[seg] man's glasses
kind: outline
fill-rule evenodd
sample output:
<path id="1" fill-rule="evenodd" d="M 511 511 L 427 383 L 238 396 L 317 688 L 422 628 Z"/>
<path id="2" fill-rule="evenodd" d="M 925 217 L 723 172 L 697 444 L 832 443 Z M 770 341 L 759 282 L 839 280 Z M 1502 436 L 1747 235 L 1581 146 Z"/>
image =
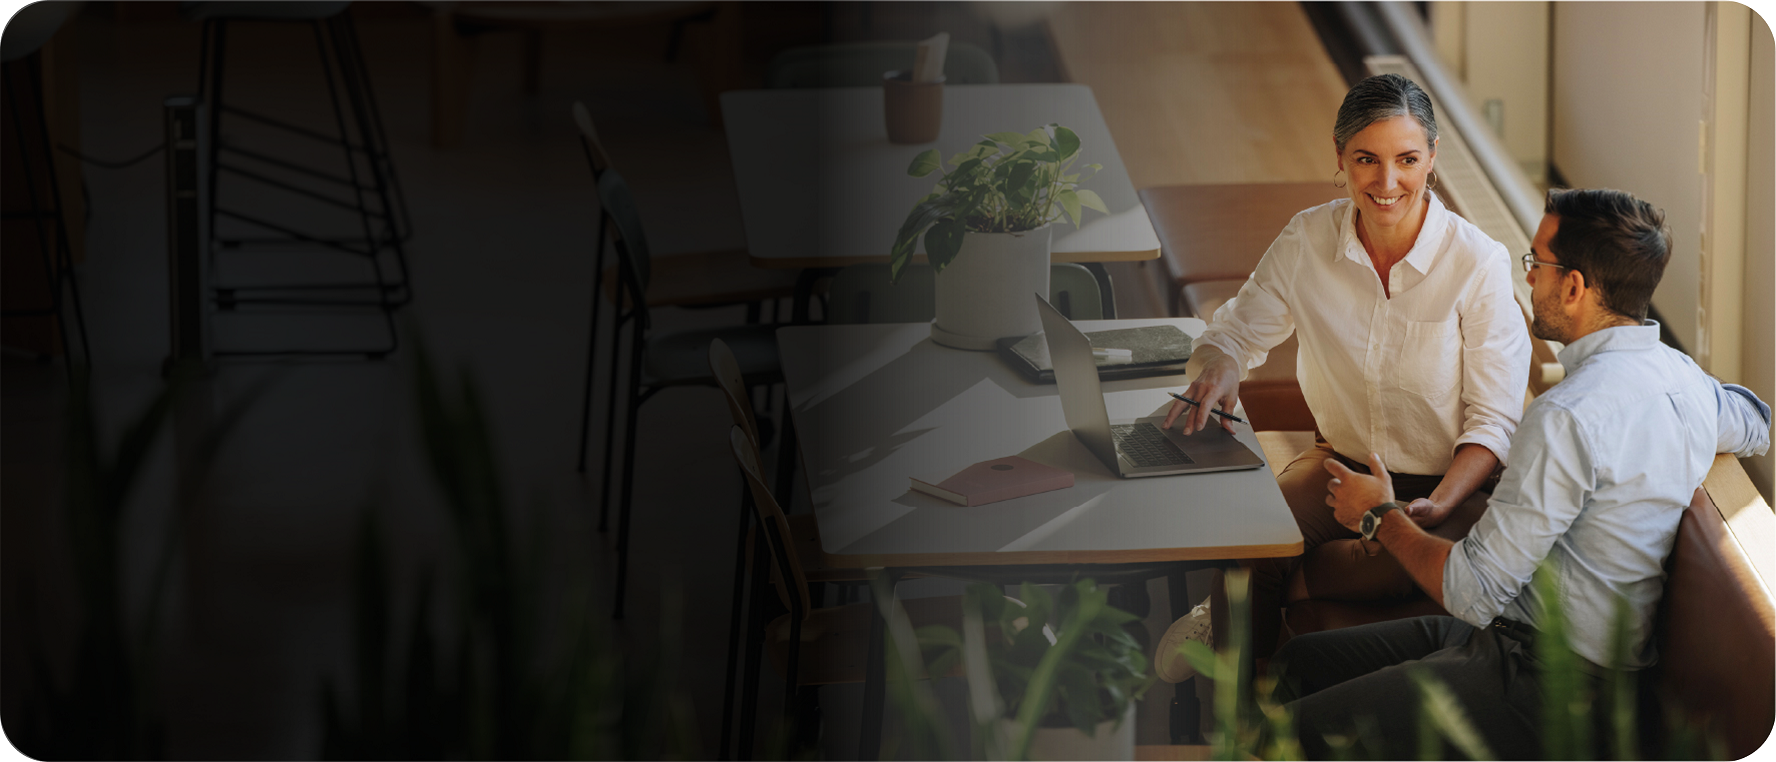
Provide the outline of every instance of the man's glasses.
<path id="1" fill-rule="evenodd" d="M 1574 268 L 1552 262 L 1545 262 L 1536 259 L 1533 251 L 1522 256 L 1521 260 L 1523 267 L 1525 273 L 1530 273 L 1535 266 L 1540 266 L 1557 267 L 1570 270 Z"/>

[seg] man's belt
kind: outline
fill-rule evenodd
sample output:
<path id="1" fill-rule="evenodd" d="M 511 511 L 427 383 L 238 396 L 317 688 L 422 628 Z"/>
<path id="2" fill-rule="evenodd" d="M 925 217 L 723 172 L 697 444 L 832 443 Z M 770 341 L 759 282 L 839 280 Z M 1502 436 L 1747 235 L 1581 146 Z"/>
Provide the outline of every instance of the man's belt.
<path id="1" fill-rule="evenodd" d="M 1503 635 L 1512 638 L 1526 647 L 1533 648 L 1538 632 L 1535 628 L 1521 622 L 1500 616 L 1492 620 L 1489 627 Z"/>

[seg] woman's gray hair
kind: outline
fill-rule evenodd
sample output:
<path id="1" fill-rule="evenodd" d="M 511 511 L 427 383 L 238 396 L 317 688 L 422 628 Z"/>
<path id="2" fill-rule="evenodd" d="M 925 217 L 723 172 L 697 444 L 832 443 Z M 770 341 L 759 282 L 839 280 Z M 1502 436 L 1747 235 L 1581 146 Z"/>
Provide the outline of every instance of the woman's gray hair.
<path id="1" fill-rule="evenodd" d="M 1428 94 L 1414 82 L 1397 74 L 1383 74 L 1366 78 L 1351 88 L 1345 97 L 1339 110 L 1334 128 L 1335 149 L 1341 155 L 1351 138 L 1375 122 L 1403 115 L 1412 116 L 1424 130 L 1428 144 L 1435 144 L 1438 134 L 1434 112 Z"/>

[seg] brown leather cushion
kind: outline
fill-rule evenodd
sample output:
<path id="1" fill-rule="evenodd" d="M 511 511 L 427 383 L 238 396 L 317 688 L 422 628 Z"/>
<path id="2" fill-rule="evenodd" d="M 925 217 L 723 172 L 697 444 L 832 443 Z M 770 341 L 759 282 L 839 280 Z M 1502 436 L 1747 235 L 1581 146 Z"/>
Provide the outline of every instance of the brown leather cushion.
<path id="1" fill-rule="evenodd" d="M 1669 707 L 1674 702 L 1685 714 L 1719 735 L 1731 758 L 1742 758 L 1759 749 L 1776 723 L 1776 612 L 1745 552 L 1705 491 L 1699 489 L 1681 520 L 1675 546 L 1667 562 L 1668 578 L 1656 624 L 1659 649 L 1660 691 Z"/>
<path id="2" fill-rule="evenodd" d="M 1162 259 L 1178 287 L 1203 280 L 1244 279 L 1255 267 L 1268 247 L 1297 212 L 1346 196 L 1346 191 L 1334 187 L 1327 182 L 1156 186 L 1139 191 L 1161 243 Z"/>
<path id="3" fill-rule="evenodd" d="M 1312 431 L 1315 427 L 1315 422 L 1302 394 L 1296 377 L 1297 339 L 1293 335 L 1270 351 L 1265 362 L 1252 370 L 1249 376 L 1241 383 L 1240 396 L 1254 430 Z M 1244 277 L 1237 279 L 1202 281 L 1186 285 L 1181 290 L 1181 304 L 1184 314 L 1198 316 L 1206 320 L 1225 302 L 1235 296 L 1244 281 Z"/>

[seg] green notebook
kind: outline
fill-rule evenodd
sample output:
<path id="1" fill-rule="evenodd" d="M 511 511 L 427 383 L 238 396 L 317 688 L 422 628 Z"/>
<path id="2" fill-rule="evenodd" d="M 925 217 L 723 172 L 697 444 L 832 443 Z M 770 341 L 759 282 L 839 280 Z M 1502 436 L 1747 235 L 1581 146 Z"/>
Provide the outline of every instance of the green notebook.
<path id="1" fill-rule="evenodd" d="M 1097 360 L 1100 379 L 1108 380 L 1184 373 L 1185 365 L 1191 355 L 1192 337 L 1172 324 L 1084 333 L 1094 348 L 1118 348 L 1132 350 L 1133 362 L 1126 364 L 1110 364 L 1104 359 Z M 1037 383 L 1054 383 L 1054 375 L 1045 336 L 1039 333 L 1030 336 L 1005 338 L 998 341 L 999 354 L 1026 377 Z"/>

